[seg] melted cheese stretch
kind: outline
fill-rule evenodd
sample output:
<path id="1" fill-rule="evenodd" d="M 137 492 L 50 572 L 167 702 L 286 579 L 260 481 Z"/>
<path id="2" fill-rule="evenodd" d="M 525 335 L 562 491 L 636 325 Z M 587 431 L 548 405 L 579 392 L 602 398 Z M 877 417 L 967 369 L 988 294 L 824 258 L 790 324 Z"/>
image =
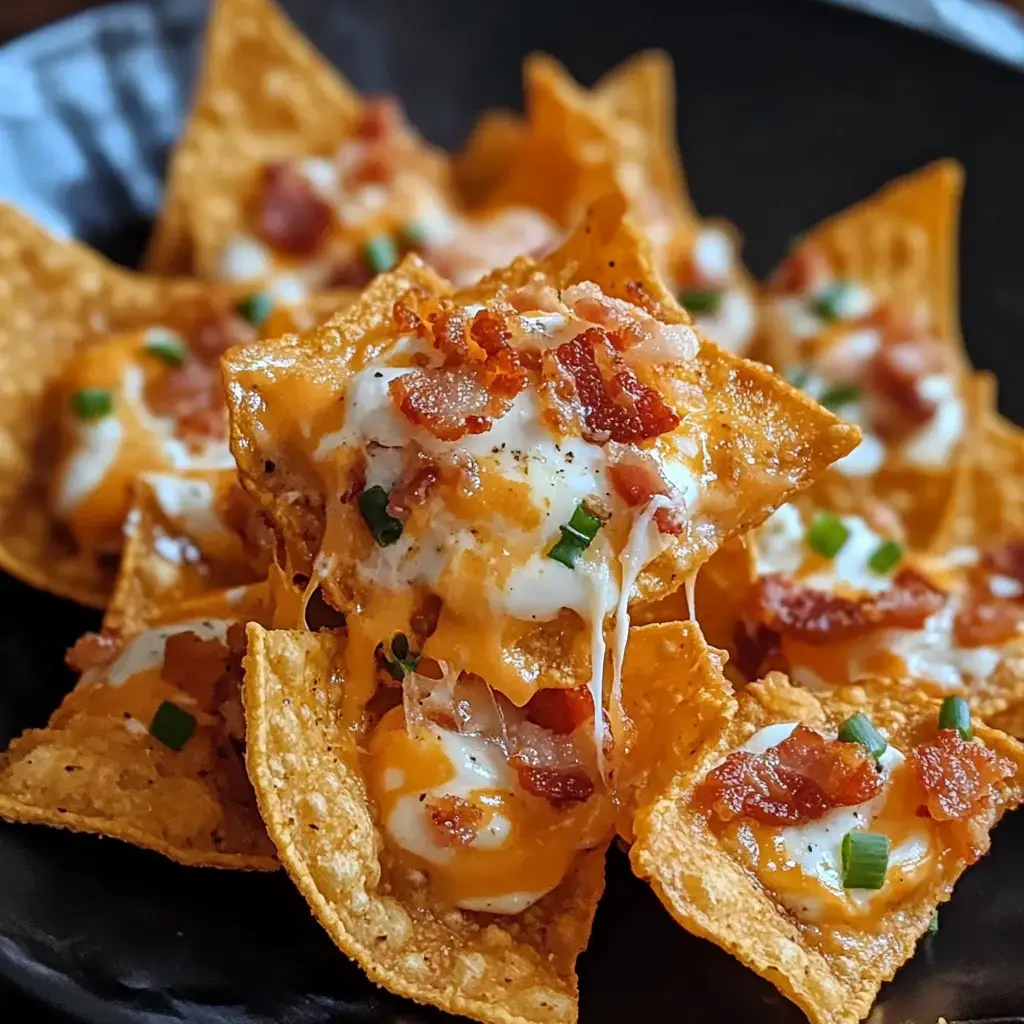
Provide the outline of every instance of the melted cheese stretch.
<path id="1" fill-rule="evenodd" d="M 463 735 L 426 725 L 412 735 L 407 731 L 402 708 L 395 708 L 384 717 L 369 739 L 366 773 L 368 787 L 379 809 L 380 824 L 405 863 L 428 874 L 433 892 L 443 901 L 466 909 L 511 914 L 525 909 L 560 883 L 578 852 L 587 843 L 593 810 L 587 803 L 562 812 L 522 790 L 498 743 L 482 736 Z M 455 797 L 480 811 L 480 820 L 468 841 L 446 841 L 445 832 L 431 824 L 431 808 L 444 797 Z"/>
<path id="2" fill-rule="evenodd" d="M 488 431 L 443 444 L 398 414 L 387 390 L 390 382 L 410 369 L 385 362 L 358 372 L 348 388 L 345 416 L 341 429 L 320 438 L 315 453 L 325 467 L 349 464 L 355 456 L 365 456 L 367 485 L 391 490 L 398 481 L 406 451 L 415 446 L 438 458 L 457 451 L 471 455 L 479 472 L 479 486 L 467 495 L 456 486 L 436 484 L 424 505 L 414 508 L 398 542 L 386 547 L 368 546 L 355 571 L 372 596 L 373 606 L 396 608 L 418 588 L 426 587 L 444 600 L 440 620 L 422 653 L 477 673 L 517 704 L 524 704 L 540 684 L 508 650 L 535 624 L 555 621 L 569 609 L 584 623 L 590 643 L 591 683 L 597 715 L 603 705 L 604 625 L 607 616 L 619 611 L 613 674 L 618 679 L 628 620 L 628 597 L 638 575 L 671 541 L 650 525 L 659 498 L 647 509 L 629 509 L 611 486 L 605 449 L 580 438 L 558 436 L 544 421 L 535 391 L 523 391 Z M 580 502 L 597 497 L 613 512 L 573 570 L 547 556 Z M 690 510 L 699 500 L 700 484 L 694 465 L 698 453 L 676 438 L 662 435 L 647 450 Z M 541 344 L 565 322 L 558 316 L 528 317 Z M 399 339 L 390 356 L 404 360 L 417 351 L 429 359 L 433 354 L 414 339 Z M 367 605 L 362 623 L 376 622 L 392 631 L 407 628 L 400 617 L 370 611 Z M 350 656 L 367 660 L 360 644 L 350 644 Z M 370 650 L 391 633 L 365 637 Z M 326 550 L 319 561 L 321 567 L 337 564 Z M 348 486 L 343 473 L 339 487 Z"/>
<path id="3" fill-rule="evenodd" d="M 931 823 L 915 817 L 913 801 L 905 800 L 904 789 L 909 776 L 903 753 L 889 745 L 879 760 L 885 786 L 875 798 L 859 805 L 837 808 L 819 819 L 799 826 L 774 827 L 748 821 L 735 828 L 734 839 L 764 885 L 797 915 L 810 921 L 874 914 L 905 897 L 931 870 L 935 855 Z M 879 890 L 843 889 L 841 846 L 844 836 L 851 831 L 882 832 L 890 837 L 891 849 L 885 885 Z M 787 738 L 799 723 L 791 722 L 772 724 L 756 732 L 738 749 L 759 755 Z"/>
<path id="4" fill-rule="evenodd" d="M 144 398 L 147 386 L 172 368 L 146 352 L 147 331 L 112 338 L 103 343 L 87 347 L 65 374 L 63 393 L 69 397 L 79 389 L 102 389 L 112 394 L 111 414 L 95 420 L 81 420 L 68 406 L 62 410 L 62 453 L 54 479 L 53 502 L 56 515 L 66 522 L 81 548 L 100 552 L 118 551 L 122 543 L 122 527 L 129 507 L 133 483 L 138 476 L 148 472 L 234 468 L 234 462 L 226 441 L 211 441 L 196 449 L 178 439 L 174 420 L 152 414 Z"/>
<path id="5" fill-rule="evenodd" d="M 921 570 L 951 594 L 943 608 L 930 617 L 921 629 L 879 629 L 853 640 L 822 644 L 808 644 L 783 636 L 782 649 L 794 680 L 814 690 L 871 676 L 910 677 L 926 681 L 946 690 L 959 691 L 991 677 L 1005 656 L 1004 648 L 993 646 L 961 647 L 956 640 L 955 622 L 965 586 L 960 570 L 978 561 L 977 551 L 961 549 L 938 559 L 921 560 Z M 892 585 L 892 575 L 874 573 L 868 560 L 883 540 L 860 517 L 840 517 L 850 536 L 834 558 L 826 559 L 812 551 L 806 544 L 807 529 L 796 505 L 781 506 L 754 534 L 757 574 L 781 573 L 817 590 L 850 597 L 884 591 Z M 1011 598 L 1019 595 L 1018 582 L 995 576 L 989 585 L 996 597 L 1001 591 Z"/>

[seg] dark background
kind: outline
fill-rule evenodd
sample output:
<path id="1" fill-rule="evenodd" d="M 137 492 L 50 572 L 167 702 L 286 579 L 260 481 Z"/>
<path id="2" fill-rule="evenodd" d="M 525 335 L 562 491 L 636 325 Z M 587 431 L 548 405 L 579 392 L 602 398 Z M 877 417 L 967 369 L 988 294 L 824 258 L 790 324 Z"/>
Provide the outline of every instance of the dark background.
<path id="1" fill-rule="evenodd" d="M 1024 336 L 1024 75 L 893 25 L 805 0 L 719 0 L 669 5 L 648 0 L 612 5 L 555 0 L 499 4 L 470 0 L 371 0 L 293 4 L 300 23 L 362 89 L 395 89 L 407 102 L 412 118 L 434 141 L 454 146 L 466 135 L 475 111 L 519 102 L 519 60 L 530 49 L 550 50 L 587 84 L 637 48 L 661 44 L 674 54 L 680 86 L 679 128 L 692 190 L 702 213 L 731 217 L 747 236 L 746 254 L 754 272 L 765 274 L 796 233 L 896 176 L 939 156 L 957 156 L 968 168 L 961 258 L 965 333 L 976 364 L 999 372 L 1004 410 L 1024 422 L 1024 385 L 1018 347 Z M 286 879 L 187 870 L 114 842 L 18 826 L 0 826 L 0 974 L 93 1020 L 285 1023 L 437 1021 L 439 1016 L 373 991 L 316 928 Z M 581 961 L 584 1024 L 636 1019 L 751 1020 L 791 1024 L 802 1018 L 771 990 L 716 949 L 679 931 L 616 853 L 591 948 Z M 968 873 L 942 918 L 942 929 L 883 992 L 886 1021 L 933 1023 L 940 1013 L 952 1019 L 1024 1013 L 1024 813 L 1000 827 L 992 856 Z M 41 725 L 71 680 L 60 664 L 62 649 L 97 617 L 0 577 L 1 742 L 26 727 Z M 73 0 L 0 1 L 0 38 L 75 5 Z M 140 249 L 147 227 L 130 210 L 95 242 L 126 262 Z M 0 993 L 0 1021 L 49 1021 L 42 1011 Z"/>

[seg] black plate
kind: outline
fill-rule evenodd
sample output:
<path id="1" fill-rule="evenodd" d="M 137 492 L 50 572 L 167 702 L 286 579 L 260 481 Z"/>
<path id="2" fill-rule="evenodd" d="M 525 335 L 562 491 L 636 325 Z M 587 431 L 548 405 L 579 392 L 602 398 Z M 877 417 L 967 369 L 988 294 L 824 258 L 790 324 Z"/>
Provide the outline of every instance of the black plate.
<path id="1" fill-rule="evenodd" d="M 393 0 L 333 5 L 298 0 L 285 6 L 360 88 L 398 91 L 428 137 L 450 146 L 464 137 L 477 110 L 518 103 L 520 57 L 535 47 L 555 53 L 586 83 L 635 49 L 658 44 L 674 53 L 680 82 L 680 128 L 693 192 L 703 212 L 732 217 L 746 233 L 748 262 L 759 274 L 768 270 L 794 234 L 895 176 L 940 155 L 956 155 L 968 170 L 962 250 L 964 324 L 975 363 L 999 372 L 1004 411 L 1024 419 L 1019 345 L 1024 337 L 1024 76 L 969 53 L 885 23 L 813 3 L 724 0 L 697 5 L 639 0 L 613 7 L 556 0 L 496 4 L 470 0 Z M 17 826 L 0 826 L 0 975 L 81 1021 L 283 1023 L 438 1021 L 442 1016 L 378 992 L 332 947 L 284 876 L 252 876 L 185 869 L 113 841 Z M 200 0 L 161 0 L 148 9 L 128 4 L 50 30 L 0 55 L 0 138 L 0 197 L 17 197 L 38 214 L 129 262 L 141 250 L 172 128 L 180 120 L 194 61 Z M 638 1020 L 797 1022 L 802 1016 L 771 989 L 715 948 L 679 930 L 617 852 L 610 855 L 609 888 L 580 967 L 584 1024 Z M 927 1022 L 1024 1013 L 1024 872 L 1024 813 L 999 827 L 992 854 L 962 881 L 936 935 L 883 992 L 874 1020 Z M 62 649 L 98 617 L 0 578 L 0 741 L 43 721 L 72 681 L 61 665 Z"/>

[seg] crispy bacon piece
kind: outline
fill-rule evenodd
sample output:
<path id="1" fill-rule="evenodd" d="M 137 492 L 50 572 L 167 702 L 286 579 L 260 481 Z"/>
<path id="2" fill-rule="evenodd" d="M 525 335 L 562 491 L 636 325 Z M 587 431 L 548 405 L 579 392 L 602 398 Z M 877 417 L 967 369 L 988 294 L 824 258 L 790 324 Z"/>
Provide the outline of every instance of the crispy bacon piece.
<path id="1" fill-rule="evenodd" d="M 262 237 L 271 247 L 294 257 L 310 257 L 319 249 L 331 223 L 332 213 L 330 205 L 317 194 L 309 180 L 292 163 L 280 162 L 266 167 L 257 210 L 257 226 Z"/>
<path id="2" fill-rule="evenodd" d="M 252 344 L 257 338 L 257 331 L 252 325 L 240 317 L 228 312 L 224 312 L 209 317 L 200 322 L 190 338 L 190 347 L 197 357 L 207 363 L 216 363 L 229 348 L 239 345 Z"/>
<path id="3" fill-rule="evenodd" d="M 987 551 L 984 556 L 983 563 L 992 573 L 1009 577 L 1024 585 L 1024 540 L 1014 540 L 994 549 Z"/>
<path id="4" fill-rule="evenodd" d="M 572 736 L 558 733 L 527 720 L 513 725 L 508 729 L 509 764 L 516 773 L 520 785 L 527 792 L 544 799 L 557 809 L 563 809 L 573 804 L 586 801 L 594 793 L 594 782 L 582 759 L 580 750 Z"/>
<path id="5" fill-rule="evenodd" d="M 373 269 L 358 253 L 354 252 L 348 256 L 338 260 L 333 264 L 325 282 L 325 287 L 329 289 L 338 288 L 361 288 L 368 284 L 374 277 Z"/>
<path id="6" fill-rule="evenodd" d="M 1001 644 L 1016 637 L 1024 620 L 1024 610 L 1021 605 L 1009 600 L 994 598 L 975 591 L 968 596 L 965 603 L 958 612 L 955 621 L 955 638 L 960 647 L 975 647 Z"/>
<path id="7" fill-rule="evenodd" d="M 760 755 L 740 750 L 729 755 L 723 763 L 712 770 L 696 790 L 695 799 L 708 808 L 724 823 L 742 816 L 771 825 L 797 825 L 820 819 L 835 808 L 859 804 L 876 796 L 882 785 L 882 778 L 864 747 L 858 744 L 829 739 L 799 724 L 789 737 Z"/>
<path id="8" fill-rule="evenodd" d="M 753 600 L 754 617 L 773 631 L 796 638 L 807 643 L 831 643 L 862 635 L 879 628 L 918 629 L 943 606 L 946 596 L 922 576 L 909 569 L 902 569 L 894 578 L 891 586 L 884 591 L 853 598 L 836 595 L 805 586 L 782 574 L 768 574 L 758 580 Z"/>
<path id="9" fill-rule="evenodd" d="M 589 328 L 570 342 L 564 343 L 557 348 L 557 359 L 573 377 L 587 427 L 588 440 L 601 444 L 611 440 L 622 443 L 633 443 L 652 438 L 674 429 L 680 422 L 679 416 L 654 388 L 642 383 L 616 352 L 606 332 L 598 328 Z"/>
<path id="10" fill-rule="evenodd" d="M 530 699 L 525 708 L 527 721 L 560 735 L 569 735 L 580 725 L 593 721 L 594 715 L 593 698 L 588 686 L 585 685 L 568 689 L 541 689 Z"/>
<path id="11" fill-rule="evenodd" d="M 800 295 L 819 288 L 828 282 L 832 275 L 828 258 L 824 251 L 814 245 L 804 244 L 795 249 L 775 271 L 769 281 L 770 288 L 777 293 Z"/>
<path id="12" fill-rule="evenodd" d="M 874 425 L 879 434 L 887 440 L 897 440 L 907 433 L 928 423 L 935 413 L 937 406 L 933 400 L 921 394 L 918 385 L 926 376 L 949 372 L 949 361 L 945 350 L 935 341 L 926 337 L 916 337 L 881 346 L 868 370 L 868 385 L 874 399 Z"/>
<path id="13" fill-rule="evenodd" d="M 181 419 L 210 410 L 222 411 L 224 407 L 224 397 L 218 369 L 196 360 L 189 360 L 182 366 L 161 374 L 147 389 L 148 404 L 156 415 Z"/>
<path id="14" fill-rule="evenodd" d="M 780 634 L 761 623 L 741 619 L 736 622 L 733 635 L 733 644 L 736 656 L 733 662 L 746 681 L 754 681 L 776 664 L 782 657 L 781 639 Z"/>
<path id="15" fill-rule="evenodd" d="M 471 845 L 476 837 L 484 817 L 482 809 L 460 797 L 452 795 L 445 795 L 438 798 L 431 798 L 426 803 L 426 808 L 436 840 L 440 845 L 454 847 L 465 847 Z"/>
<path id="16" fill-rule="evenodd" d="M 988 850 L 989 833 L 996 817 L 994 786 L 1015 773 L 1011 760 L 999 756 L 978 742 L 964 740 L 958 731 L 953 729 L 939 729 L 934 740 L 919 744 L 911 754 L 909 760 L 923 794 L 923 811 L 934 820 L 951 823 L 953 836 L 968 864 L 974 863 Z"/>
<path id="17" fill-rule="evenodd" d="M 66 651 L 65 662 L 71 669 L 81 673 L 91 669 L 104 668 L 114 660 L 120 647 L 120 642 L 113 637 L 102 633 L 88 632 L 77 639 L 74 645 Z"/>

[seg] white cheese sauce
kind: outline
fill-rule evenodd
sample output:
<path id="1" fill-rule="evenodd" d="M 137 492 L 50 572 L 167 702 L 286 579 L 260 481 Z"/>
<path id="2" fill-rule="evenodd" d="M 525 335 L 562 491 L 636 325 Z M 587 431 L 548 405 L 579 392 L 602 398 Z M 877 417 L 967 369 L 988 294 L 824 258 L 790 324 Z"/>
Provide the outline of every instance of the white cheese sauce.
<path id="1" fill-rule="evenodd" d="M 202 479 L 155 473 L 144 474 L 144 479 L 150 486 L 161 510 L 177 527 L 191 539 L 197 540 L 226 533 L 227 527 L 216 511 L 214 489 L 210 482 Z"/>
<path id="2" fill-rule="evenodd" d="M 951 455 L 963 436 L 965 427 L 965 410 L 963 402 L 958 393 L 955 380 L 951 377 L 943 375 L 933 375 L 918 382 L 918 390 L 923 399 L 935 404 L 935 411 L 930 420 L 904 443 L 901 449 L 902 458 L 909 463 L 920 466 L 939 467 L 946 465 Z"/>
<path id="3" fill-rule="evenodd" d="M 56 490 L 55 511 L 62 518 L 70 517 L 75 509 L 100 485 L 107 474 L 117 462 L 125 436 L 124 424 L 115 416 L 111 415 L 94 422 L 77 421 L 75 427 L 75 446 L 70 456 L 62 464 Z"/>

